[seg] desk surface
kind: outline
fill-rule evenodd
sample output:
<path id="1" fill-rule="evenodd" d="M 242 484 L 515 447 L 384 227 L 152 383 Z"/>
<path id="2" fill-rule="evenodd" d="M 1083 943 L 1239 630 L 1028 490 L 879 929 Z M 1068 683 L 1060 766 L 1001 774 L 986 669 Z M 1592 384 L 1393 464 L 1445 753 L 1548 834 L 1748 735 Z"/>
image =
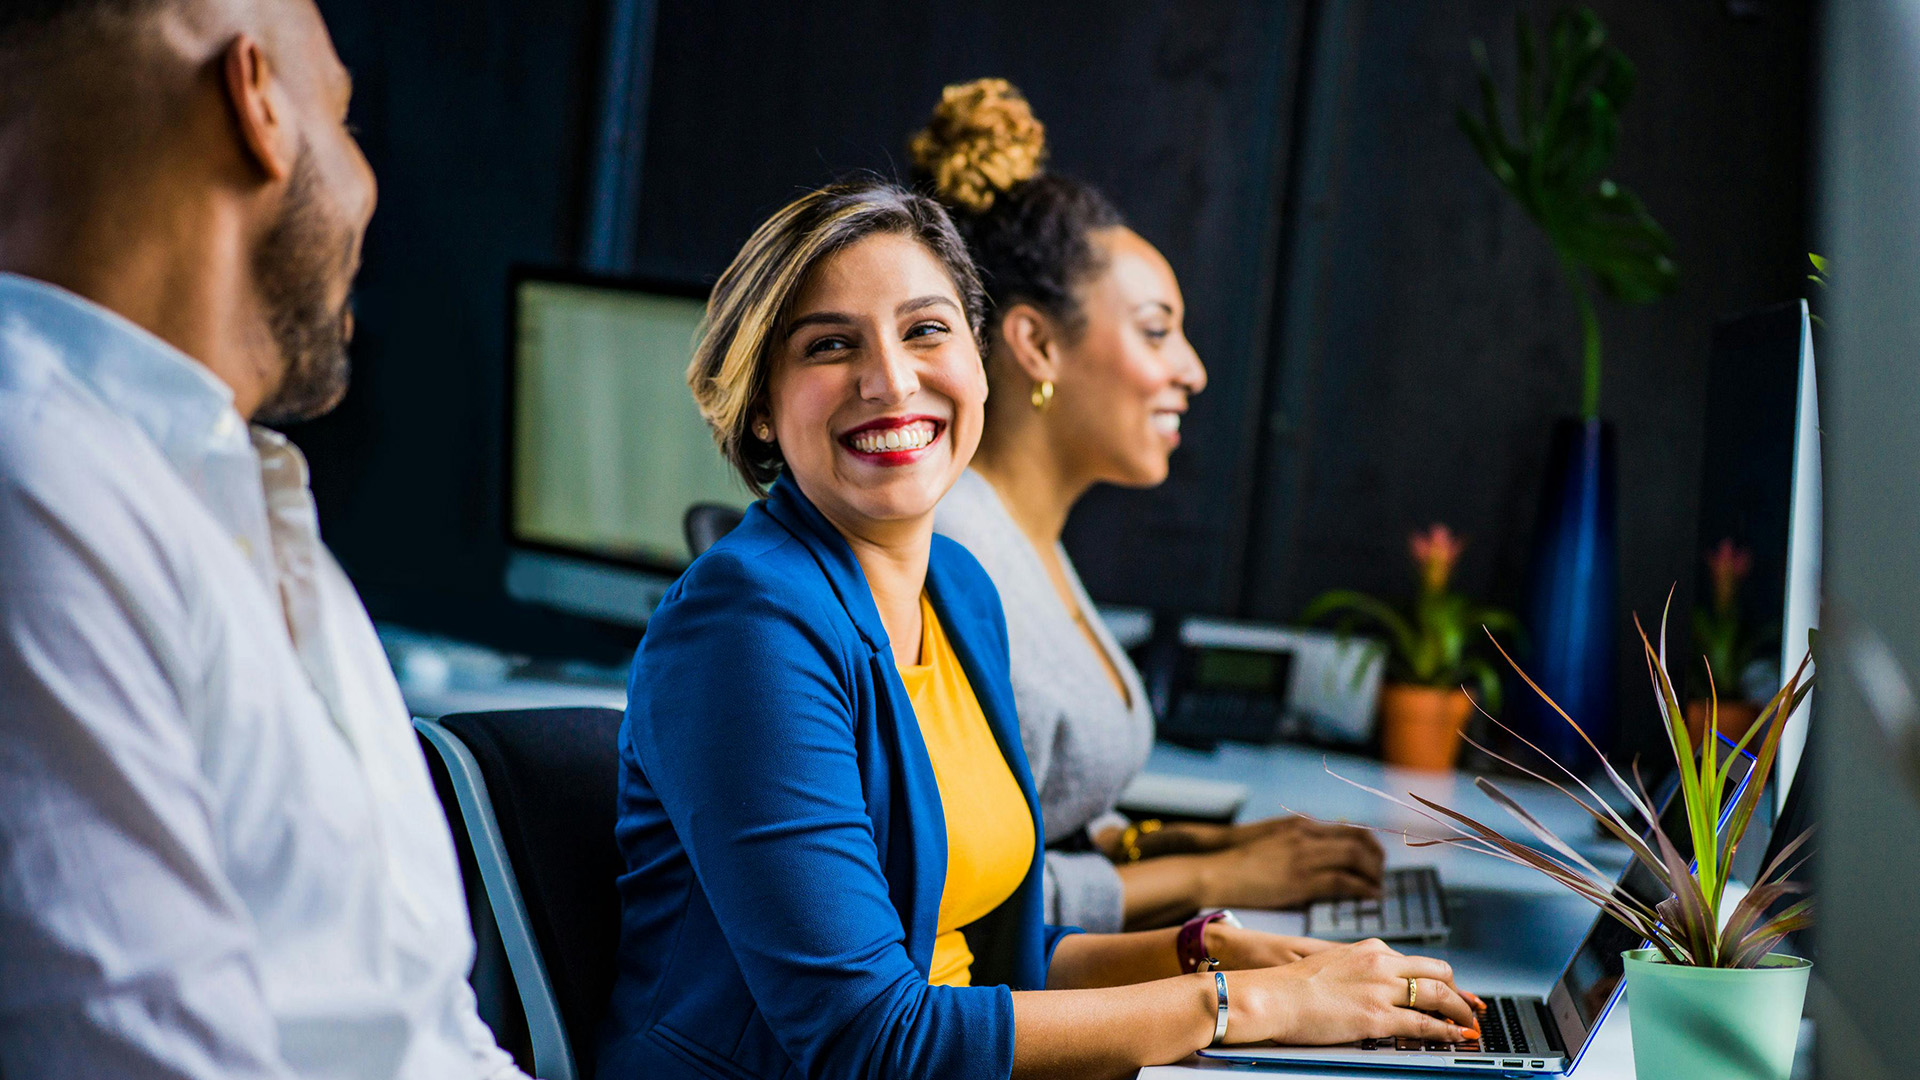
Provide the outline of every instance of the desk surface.
<path id="1" fill-rule="evenodd" d="M 1229 744 L 1207 754 L 1158 743 L 1147 766 L 1149 772 L 1238 782 L 1250 789 L 1240 820 L 1253 820 L 1289 812 L 1371 825 L 1381 830 L 1389 865 L 1437 865 L 1448 897 L 1453 931 L 1448 947 L 1420 950 L 1452 963 L 1459 984 L 1477 992 L 1545 995 L 1591 924 L 1596 908 L 1535 872 L 1491 857 L 1447 847 L 1411 848 L 1387 834 L 1438 835 L 1423 818 L 1328 775 L 1329 771 L 1404 799 L 1409 790 L 1476 817 L 1494 828 L 1513 823 L 1504 811 L 1474 787 L 1472 775 L 1425 773 L 1388 767 L 1377 761 L 1291 746 L 1259 747 Z M 1603 871 L 1620 870 L 1629 859 L 1625 846 L 1597 835 L 1588 816 L 1557 792 L 1538 782 L 1501 780 L 1500 787 Z M 1631 1080 L 1635 1075 L 1625 999 L 1615 1006 L 1593 1037 L 1574 1075 L 1579 1080 Z M 1194 1057 L 1182 1064 L 1142 1069 L 1141 1080 L 1167 1080 L 1196 1073 L 1225 1071 L 1290 1078 L 1322 1077 L 1349 1080 L 1370 1076 L 1432 1080 L 1438 1073 L 1394 1070 L 1347 1070 L 1233 1065 Z M 1795 1073 L 1808 1063 L 1804 1048 Z"/>

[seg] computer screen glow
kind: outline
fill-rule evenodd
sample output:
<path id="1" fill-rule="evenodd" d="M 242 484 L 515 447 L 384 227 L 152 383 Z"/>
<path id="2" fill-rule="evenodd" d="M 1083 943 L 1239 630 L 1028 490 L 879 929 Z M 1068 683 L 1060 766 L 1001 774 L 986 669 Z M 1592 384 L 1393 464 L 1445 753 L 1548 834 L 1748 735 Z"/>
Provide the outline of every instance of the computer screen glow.
<path id="1" fill-rule="evenodd" d="M 518 286 L 512 421 L 513 537 L 517 541 L 646 566 L 675 567 L 687 561 L 681 525 L 687 507 L 698 501 L 746 506 L 748 493 L 721 456 L 687 389 L 685 373 L 704 306 L 698 298 L 554 281 L 525 280 Z"/>

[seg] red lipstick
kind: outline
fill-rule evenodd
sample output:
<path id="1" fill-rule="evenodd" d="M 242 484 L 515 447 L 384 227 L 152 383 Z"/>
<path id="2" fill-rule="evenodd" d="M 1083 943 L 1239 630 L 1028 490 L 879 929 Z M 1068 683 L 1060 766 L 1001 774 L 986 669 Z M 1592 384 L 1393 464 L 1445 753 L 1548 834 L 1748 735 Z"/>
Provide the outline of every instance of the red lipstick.
<path id="1" fill-rule="evenodd" d="M 837 441 L 858 460 L 885 467 L 908 465 L 920 460 L 938 443 L 947 426 L 945 421 L 930 415 L 884 416 L 857 426 L 840 435 Z"/>

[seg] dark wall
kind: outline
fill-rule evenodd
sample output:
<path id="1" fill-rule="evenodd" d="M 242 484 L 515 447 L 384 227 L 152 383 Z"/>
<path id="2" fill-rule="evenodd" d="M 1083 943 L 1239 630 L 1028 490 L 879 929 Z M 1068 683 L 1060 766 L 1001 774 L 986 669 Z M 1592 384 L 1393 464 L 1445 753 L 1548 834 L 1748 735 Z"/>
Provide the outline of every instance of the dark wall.
<path id="1" fill-rule="evenodd" d="M 712 281 L 758 221 L 802 189 L 857 169 L 901 176 L 906 137 L 923 123 L 944 84 L 991 73 L 1013 78 L 1049 124 L 1054 166 L 1102 185 L 1173 262 L 1188 293 L 1192 337 L 1213 364 L 1213 388 L 1193 410 L 1173 482 L 1156 492 L 1093 499 L 1076 519 L 1076 534 L 1116 539 L 1080 545 L 1093 577 L 1119 599 L 1222 609 L 1234 604 L 1234 565 L 1252 482 L 1248 447 L 1263 391 L 1266 318 L 1304 6 L 1209 0 L 1184 4 L 1031 2 L 796 5 L 776 0 L 660 2 L 633 271 L 689 281 Z M 505 271 L 513 261 L 572 262 L 577 253 L 606 13 L 594 0 L 389 8 L 366 0 L 327 0 L 322 6 L 360 86 L 355 112 L 383 189 L 361 282 L 355 384 L 340 412 L 293 433 L 311 451 L 327 535 L 376 614 L 536 652 L 630 648 L 631 634 L 601 632 L 503 598 L 499 486 Z"/>
<path id="2" fill-rule="evenodd" d="M 641 196 L 638 268 L 652 274 L 712 279 L 759 221 L 800 190 L 857 168 L 901 176 L 907 135 L 923 125 L 943 85 L 991 73 L 1022 87 L 1048 131 L 1053 168 L 1090 180 L 1109 194 L 1141 234 L 1162 248 L 1182 280 L 1193 343 L 1211 365 L 1212 387 L 1193 406 L 1171 482 L 1153 493 L 1100 493 L 1074 515 L 1074 547 L 1085 571 L 1111 597 L 1136 603 L 1224 610 L 1235 604 L 1238 552 L 1250 493 L 1253 437 L 1266 370 L 1263 358 L 1272 264 L 1305 4 L 1253 4 L 1232 0 L 1111 3 L 948 0 L 911 6 L 846 0 L 823 9 L 776 0 L 714 4 L 668 0 L 661 5 L 656 70 Z"/>
<path id="3" fill-rule="evenodd" d="M 337 48 L 356 79 L 352 115 L 380 184 L 380 203 L 368 233 L 358 289 L 353 385 L 336 413 L 290 432 L 308 452 L 326 536 L 375 614 L 533 652 L 595 651 L 607 656 L 631 646 L 632 634 L 603 634 L 596 628 L 506 600 L 501 583 L 505 554 L 498 489 L 506 317 L 506 269 L 512 262 L 567 263 L 574 257 L 602 48 L 603 0 L 428 0 L 400 5 L 361 0 L 320 0 Z"/>
<path id="4" fill-rule="evenodd" d="M 1404 539 L 1427 522 L 1447 522 L 1469 539 L 1458 583 L 1469 591 L 1519 607 L 1551 420 L 1579 411 L 1581 370 L 1578 319 L 1544 236 L 1493 181 L 1454 124 L 1453 107 L 1475 99 L 1467 41 L 1485 39 L 1501 86 L 1511 85 L 1514 3 L 1487 1 L 1421 5 L 1356 0 L 1325 4 L 1313 52 L 1272 360 L 1277 374 L 1243 606 L 1249 615 L 1284 619 L 1329 586 L 1405 592 L 1411 581 Z M 1602 412 L 1618 425 L 1623 704 L 1636 719 L 1629 742 L 1646 746 L 1650 694 L 1626 613 L 1656 621 L 1670 585 L 1684 588 L 1675 610 L 1685 613 L 1701 553 L 1694 551 L 1710 329 L 1717 318 L 1803 294 L 1808 57 L 1806 6 L 1767 2 L 1754 19 L 1733 19 L 1721 3 L 1597 2 L 1594 6 L 1640 74 L 1624 117 L 1614 177 L 1638 194 L 1673 237 L 1682 274 L 1676 294 L 1646 307 L 1600 304 L 1605 359 Z M 1536 26 L 1544 27 L 1555 7 L 1527 3 Z"/>
<path id="5" fill-rule="evenodd" d="M 1054 166 L 1102 185 L 1180 274 L 1211 389 L 1195 401 L 1169 483 L 1154 492 L 1095 491 L 1075 514 L 1067 539 L 1095 596 L 1115 601 L 1286 619 L 1328 585 L 1403 590 L 1407 532 L 1443 520 L 1468 536 L 1463 587 L 1517 605 L 1550 422 L 1578 405 L 1578 326 L 1545 242 L 1472 156 L 1451 115 L 1473 92 L 1466 42 L 1484 37 L 1503 74 L 1511 56 L 1511 3 L 1410 4 L 1341 0 L 1073 3 L 1045 0 L 928 3 L 661 0 L 639 202 L 636 272 L 710 281 L 757 222 L 799 190 L 856 168 L 900 175 L 906 140 L 947 82 L 993 73 L 1014 79 L 1049 126 Z M 606 19 L 603 0 L 377 5 L 370 0 L 322 0 L 342 53 L 360 84 L 355 112 L 383 187 L 362 282 L 356 384 L 339 414 L 294 432 L 311 451 L 327 535 L 378 614 L 534 652 L 619 652 L 632 637 L 508 602 L 502 595 L 498 444 L 506 266 L 515 261 L 571 263 L 578 251 Z M 1725 4 L 1611 0 L 1596 6 L 1640 71 L 1639 94 L 1627 111 L 1616 171 L 1675 236 L 1682 273 L 1679 293 L 1648 308 L 1601 307 L 1607 354 L 1604 410 L 1619 424 L 1623 608 L 1653 613 L 1671 582 L 1691 580 L 1708 328 L 1716 317 L 1798 294 L 1804 237 L 1807 24 L 1803 3 L 1745 4 L 1758 18 L 1731 18 Z"/>

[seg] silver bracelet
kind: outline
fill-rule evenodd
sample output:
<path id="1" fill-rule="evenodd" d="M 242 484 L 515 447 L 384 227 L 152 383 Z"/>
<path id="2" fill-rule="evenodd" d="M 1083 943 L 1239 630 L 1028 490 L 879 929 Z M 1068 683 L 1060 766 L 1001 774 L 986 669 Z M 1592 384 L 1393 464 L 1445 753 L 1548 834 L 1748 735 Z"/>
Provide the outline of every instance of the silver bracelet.
<path id="1" fill-rule="evenodd" d="M 1210 1046 L 1218 1046 L 1225 1037 L 1228 1025 L 1229 1009 L 1228 989 L 1224 971 L 1213 971 L 1217 1001 L 1217 1015 L 1216 1024 Z"/>

